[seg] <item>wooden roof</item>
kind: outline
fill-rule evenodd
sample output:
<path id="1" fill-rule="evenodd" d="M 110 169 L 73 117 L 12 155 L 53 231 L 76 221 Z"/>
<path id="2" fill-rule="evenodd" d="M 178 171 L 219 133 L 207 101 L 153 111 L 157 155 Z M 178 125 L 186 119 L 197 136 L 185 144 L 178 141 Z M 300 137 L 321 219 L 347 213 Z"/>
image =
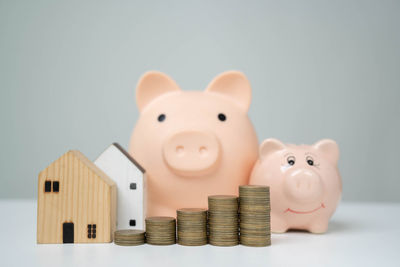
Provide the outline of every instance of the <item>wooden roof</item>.
<path id="1" fill-rule="evenodd" d="M 55 161 L 53 162 L 41 172 L 41 173 L 47 169 L 50 166 L 64 157 L 68 155 L 72 155 L 73 157 L 77 159 L 81 162 L 91 171 L 95 174 L 101 179 L 108 185 L 111 186 L 115 186 L 115 185 L 114 181 L 110 178 L 99 168 L 79 151 L 77 150 L 70 150 Z"/>

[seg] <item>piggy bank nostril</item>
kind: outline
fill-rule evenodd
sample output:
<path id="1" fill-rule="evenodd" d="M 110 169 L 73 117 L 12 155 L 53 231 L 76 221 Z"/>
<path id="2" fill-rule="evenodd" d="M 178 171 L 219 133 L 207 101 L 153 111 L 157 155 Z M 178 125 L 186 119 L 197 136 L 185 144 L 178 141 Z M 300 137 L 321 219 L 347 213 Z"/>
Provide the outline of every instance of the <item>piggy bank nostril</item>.
<path id="1" fill-rule="evenodd" d="M 202 156 L 206 156 L 207 152 L 207 148 L 205 146 L 201 146 L 199 149 L 199 154 Z"/>
<path id="2" fill-rule="evenodd" d="M 184 153 L 184 147 L 182 146 L 177 146 L 176 149 L 176 153 L 179 155 L 177 156 L 182 156 Z"/>

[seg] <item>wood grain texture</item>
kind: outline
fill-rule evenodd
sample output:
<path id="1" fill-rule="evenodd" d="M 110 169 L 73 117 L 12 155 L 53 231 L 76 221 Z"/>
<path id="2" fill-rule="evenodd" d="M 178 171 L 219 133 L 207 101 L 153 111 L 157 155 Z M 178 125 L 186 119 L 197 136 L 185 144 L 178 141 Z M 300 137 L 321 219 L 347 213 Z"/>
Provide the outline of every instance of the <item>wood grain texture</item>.
<path id="1" fill-rule="evenodd" d="M 63 243 L 63 222 L 70 222 L 74 223 L 74 243 L 103 243 L 112 241 L 115 228 L 116 216 L 116 184 L 105 174 L 82 154 L 79 151 L 73 150 L 68 152 L 51 164 L 39 174 L 38 189 L 37 232 L 37 243 Z M 59 181 L 59 192 L 45 192 L 44 187 L 45 181 Z M 96 224 L 96 238 L 88 238 L 88 224 Z"/>

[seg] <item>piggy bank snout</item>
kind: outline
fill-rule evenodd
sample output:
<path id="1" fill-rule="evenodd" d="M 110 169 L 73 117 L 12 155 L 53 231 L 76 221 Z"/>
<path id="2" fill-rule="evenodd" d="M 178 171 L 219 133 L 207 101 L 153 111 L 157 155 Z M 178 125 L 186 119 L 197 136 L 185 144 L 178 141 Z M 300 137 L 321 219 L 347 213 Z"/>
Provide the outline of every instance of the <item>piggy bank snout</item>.
<path id="1" fill-rule="evenodd" d="M 166 141 L 163 148 L 163 156 L 166 163 L 169 168 L 178 175 L 187 176 L 199 176 L 204 175 L 212 171 L 218 164 L 220 156 L 220 147 L 218 139 L 213 134 L 199 131 L 184 131 L 171 135 Z"/>
<path id="2" fill-rule="evenodd" d="M 322 199 L 323 191 L 323 187 L 322 183 L 321 178 L 316 172 L 306 169 L 297 169 L 287 175 L 284 186 L 287 196 L 292 199 L 299 203 L 308 203 L 317 202 Z"/>

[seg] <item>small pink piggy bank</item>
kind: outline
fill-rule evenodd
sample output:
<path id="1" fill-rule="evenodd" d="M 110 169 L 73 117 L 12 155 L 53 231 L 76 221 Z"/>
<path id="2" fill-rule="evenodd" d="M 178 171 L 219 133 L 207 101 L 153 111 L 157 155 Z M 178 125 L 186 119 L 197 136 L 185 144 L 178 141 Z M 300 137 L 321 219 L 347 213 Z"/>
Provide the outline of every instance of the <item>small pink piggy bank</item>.
<path id="1" fill-rule="evenodd" d="M 145 169 L 147 173 L 147 216 L 176 216 L 176 208 L 193 207 L 207 208 L 207 196 L 217 194 L 237 194 L 239 184 L 247 184 L 252 168 L 258 157 L 258 141 L 252 124 L 247 115 L 251 97 L 251 89 L 248 80 L 242 73 L 235 71 L 229 71 L 217 76 L 208 86 L 205 91 L 182 91 L 174 81 L 165 74 L 158 72 L 148 72 L 140 80 L 137 86 L 136 95 L 137 104 L 141 114 L 132 134 L 129 152 Z"/>
<path id="2" fill-rule="evenodd" d="M 325 233 L 328 227 L 328 221 L 333 214 L 341 198 L 342 187 L 341 178 L 337 166 L 339 155 L 339 150 L 337 144 L 333 140 L 325 139 L 318 142 L 313 145 L 298 145 L 284 144 L 278 140 L 274 139 L 267 139 L 261 144 L 259 153 L 261 157 L 254 167 L 250 180 L 250 184 L 270 185 L 271 209 L 271 228 L 272 232 L 279 233 L 285 232 L 289 229 L 295 229 L 306 230 L 313 233 Z"/>

